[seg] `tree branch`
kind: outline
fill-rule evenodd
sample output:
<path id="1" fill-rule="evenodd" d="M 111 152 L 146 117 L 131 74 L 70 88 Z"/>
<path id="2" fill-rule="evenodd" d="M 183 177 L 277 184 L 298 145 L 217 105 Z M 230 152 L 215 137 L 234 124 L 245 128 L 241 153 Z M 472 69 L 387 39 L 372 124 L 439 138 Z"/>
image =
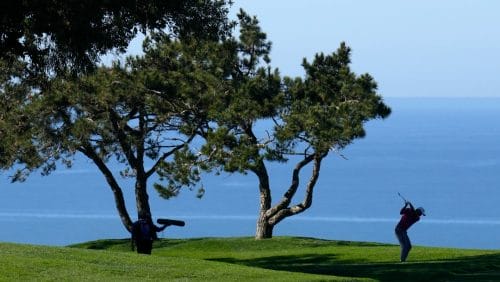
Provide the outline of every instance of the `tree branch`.
<path id="1" fill-rule="evenodd" d="M 317 153 L 306 158 L 297 165 L 294 171 L 294 175 L 291 186 L 284 196 L 280 203 L 268 211 L 269 224 L 274 225 L 278 223 L 285 218 L 302 212 L 308 209 L 312 204 L 314 188 L 319 177 L 322 159 L 327 156 L 328 152 L 321 154 Z M 314 163 L 311 176 L 307 185 L 303 200 L 302 202 L 289 208 L 288 206 L 297 190 L 298 184 L 298 173 L 302 167 L 314 159 Z"/>
<path id="2" fill-rule="evenodd" d="M 327 153 L 319 156 L 315 156 L 312 174 L 306 187 L 306 191 L 302 202 L 296 205 L 289 208 L 290 212 L 290 215 L 292 215 L 300 213 L 307 209 L 312 205 L 312 201 L 314 188 L 318 178 L 319 178 L 319 174 L 321 166 L 321 162 L 324 157 L 326 157 Z"/>
<path id="3" fill-rule="evenodd" d="M 270 209 L 266 211 L 266 216 L 269 217 L 274 216 L 278 212 L 286 208 L 287 208 L 296 192 L 300 183 L 299 178 L 299 174 L 302 168 L 315 159 L 315 155 L 307 155 L 304 159 L 297 163 L 293 171 L 291 184 L 290 186 L 283 196 L 281 200 L 277 205 Z"/>
<path id="4" fill-rule="evenodd" d="M 137 160 L 130 145 L 127 141 L 127 137 L 123 130 L 120 128 L 119 121 L 120 120 L 119 116 L 114 110 L 110 108 L 109 111 L 110 119 L 113 129 L 118 140 L 129 163 L 133 169 L 137 169 Z"/>
<path id="5" fill-rule="evenodd" d="M 166 159 L 177 151 L 183 148 L 184 146 L 192 141 L 196 135 L 194 132 L 193 134 L 191 134 L 189 138 L 183 143 L 176 146 L 171 150 L 167 152 L 165 152 L 151 168 L 151 169 L 146 172 L 146 177 L 149 177 L 154 174 L 156 170 L 161 164 Z"/>

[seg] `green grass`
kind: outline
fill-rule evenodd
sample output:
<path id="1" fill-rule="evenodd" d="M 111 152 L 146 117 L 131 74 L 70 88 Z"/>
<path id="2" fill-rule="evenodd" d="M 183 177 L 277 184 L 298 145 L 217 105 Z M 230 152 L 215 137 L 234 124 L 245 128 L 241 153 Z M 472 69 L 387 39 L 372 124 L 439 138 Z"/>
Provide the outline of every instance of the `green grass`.
<path id="1" fill-rule="evenodd" d="M 500 251 L 470 250 L 416 247 L 410 253 L 409 262 L 402 264 L 397 262 L 399 255 L 399 246 L 382 244 L 322 240 L 309 238 L 277 237 L 272 239 L 256 241 L 252 238 L 209 238 L 187 239 L 167 239 L 156 242 L 152 256 L 138 255 L 130 251 L 130 240 L 105 240 L 90 242 L 63 248 L 9 244 L 0 244 L 0 281 L 36 280 L 41 281 L 69 280 L 104 281 L 140 280 L 175 281 L 357 281 L 361 280 L 392 281 L 500 281 Z"/>

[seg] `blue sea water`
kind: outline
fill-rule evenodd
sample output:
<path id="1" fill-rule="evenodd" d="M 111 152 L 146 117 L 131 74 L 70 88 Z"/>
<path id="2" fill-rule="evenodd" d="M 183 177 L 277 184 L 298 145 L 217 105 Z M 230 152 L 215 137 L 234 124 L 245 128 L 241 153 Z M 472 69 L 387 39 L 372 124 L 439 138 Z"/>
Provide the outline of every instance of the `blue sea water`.
<path id="1" fill-rule="evenodd" d="M 372 121 L 366 124 L 367 136 L 355 142 L 341 153 L 347 160 L 332 152 L 323 163 L 320 178 L 316 186 L 312 207 L 301 215 L 286 219 L 275 228 L 275 235 L 307 236 L 328 239 L 397 243 L 393 229 L 398 220 L 402 201 L 398 195 L 398 191 L 418 206 L 424 206 L 428 215 L 410 229 L 409 235 L 414 245 L 467 248 L 500 249 L 500 98 L 386 98 L 387 102 L 394 112 L 388 119 Z M 63 245 L 104 238 L 125 238 L 129 236 L 118 218 L 111 192 L 103 178 L 90 162 L 80 157 L 72 170 L 60 169 L 46 178 L 35 174 L 23 183 L 10 184 L 7 171 L 0 175 L 0 241 L 50 245 Z M 179 197 L 169 200 L 159 199 L 154 190 L 150 192 L 153 216 L 186 220 L 186 227 L 169 227 L 160 236 L 172 238 L 242 236 L 254 236 L 258 206 L 257 181 L 253 175 L 220 175 L 208 175 L 202 178 L 206 193 L 202 199 L 197 199 L 195 191 L 184 190 Z M 278 201 L 290 182 L 292 164 L 270 166 L 274 199 Z M 135 215 L 132 183 L 122 180 L 130 215 Z M 307 173 L 302 176 L 302 185 L 307 181 Z M 302 201 L 301 189 L 295 202 Z"/>

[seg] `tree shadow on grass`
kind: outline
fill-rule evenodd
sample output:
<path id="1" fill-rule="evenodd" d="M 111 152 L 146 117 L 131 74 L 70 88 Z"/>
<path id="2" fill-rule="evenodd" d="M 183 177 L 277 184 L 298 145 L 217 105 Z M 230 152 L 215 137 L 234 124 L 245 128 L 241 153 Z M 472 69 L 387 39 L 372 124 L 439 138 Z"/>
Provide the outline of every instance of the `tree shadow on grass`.
<path id="1" fill-rule="evenodd" d="M 77 248 L 88 249 L 97 250 L 116 249 L 120 249 L 124 247 L 125 245 L 129 247 L 130 249 L 130 239 L 107 239 L 105 240 L 101 240 L 91 241 L 83 243 L 69 245 L 68 247 L 73 248 Z"/>
<path id="2" fill-rule="evenodd" d="M 277 256 L 249 259 L 220 258 L 212 260 L 268 269 L 297 272 L 316 274 L 331 275 L 346 277 L 370 278 L 382 281 L 500 281 L 500 254 L 496 254 L 466 257 L 448 260 L 415 262 L 403 263 L 370 263 L 355 261 L 338 260 L 335 254 L 307 254 L 298 256 Z"/>
<path id="3" fill-rule="evenodd" d="M 73 248 L 78 248 L 96 250 L 103 250 L 126 251 L 131 251 L 131 238 L 126 238 L 124 239 L 109 239 L 92 241 L 78 244 L 69 245 L 68 247 Z M 203 238 L 195 239 L 185 239 L 187 240 L 177 239 L 171 240 L 167 239 L 163 239 L 154 241 L 153 249 L 159 248 L 172 247 L 176 245 L 184 244 L 188 241 L 191 242 L 205 240 Z"/>

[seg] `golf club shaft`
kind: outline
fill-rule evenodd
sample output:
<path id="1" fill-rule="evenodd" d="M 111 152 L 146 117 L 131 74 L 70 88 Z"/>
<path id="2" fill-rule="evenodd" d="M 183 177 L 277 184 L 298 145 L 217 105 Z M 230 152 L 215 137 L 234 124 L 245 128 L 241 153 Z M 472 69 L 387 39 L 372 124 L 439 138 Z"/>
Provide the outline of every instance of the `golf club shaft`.
<path id="1" fill-rule="evenodd" d="M 402 198 L 405 203 L 408 202 L 405 198 L 406 197 L 403 197 L 398 191 L 398 195 Z"/>

